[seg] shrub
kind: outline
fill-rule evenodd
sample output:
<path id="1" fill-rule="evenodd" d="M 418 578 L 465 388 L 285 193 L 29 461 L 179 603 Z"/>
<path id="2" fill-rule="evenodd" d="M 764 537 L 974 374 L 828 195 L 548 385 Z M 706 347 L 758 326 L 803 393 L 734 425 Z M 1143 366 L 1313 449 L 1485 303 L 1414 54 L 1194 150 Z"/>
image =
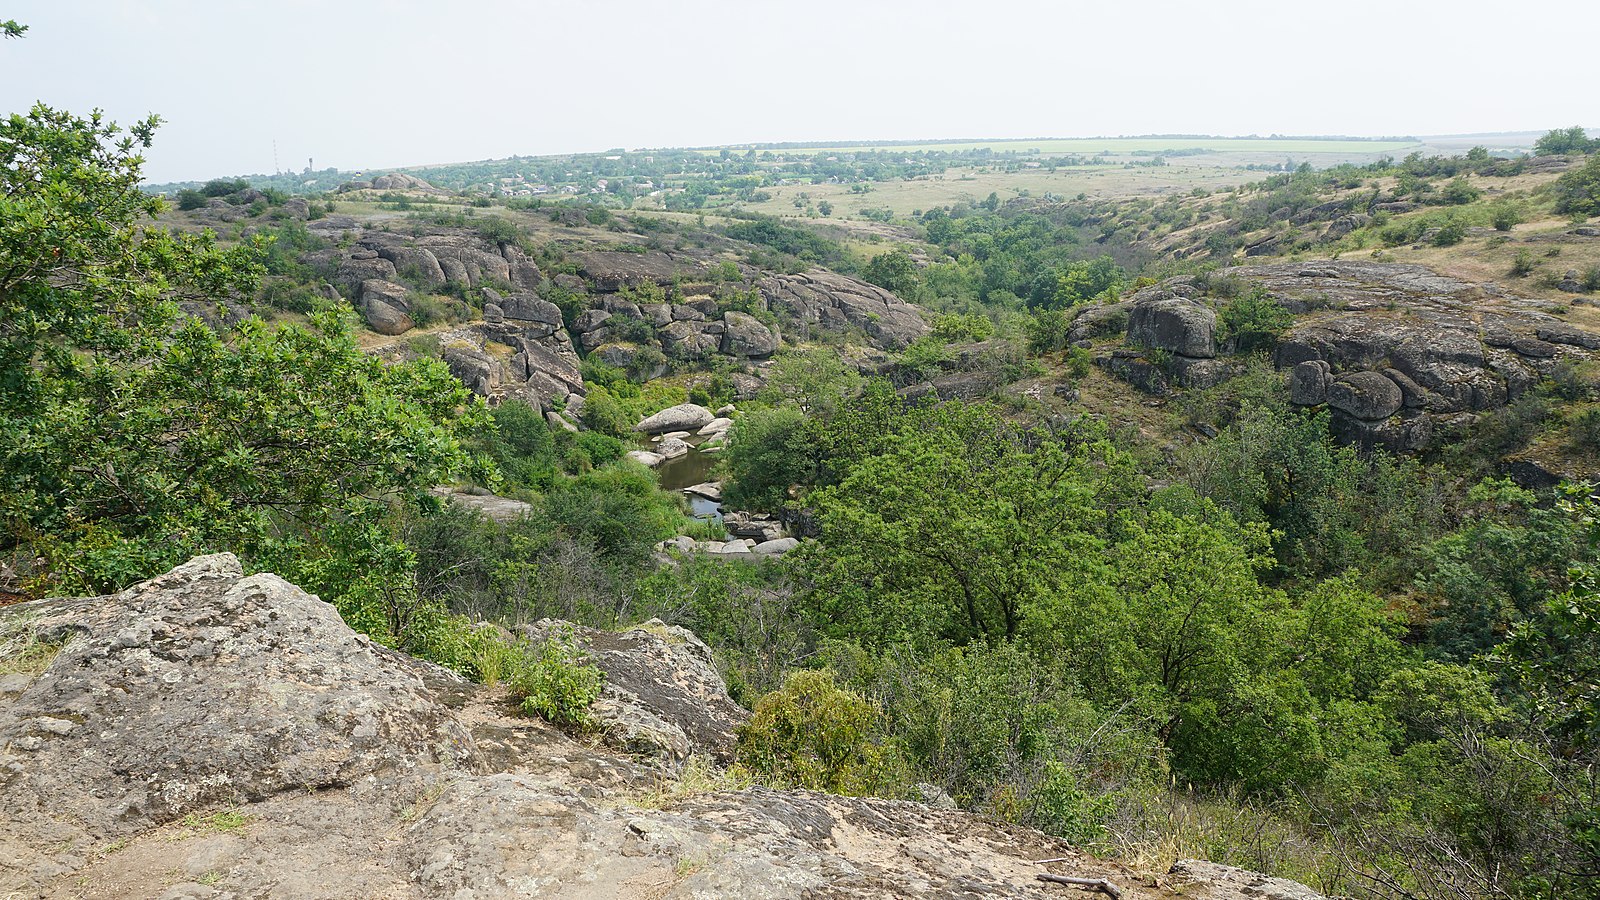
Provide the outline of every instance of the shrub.
<path id="1" fill-rule="evenodd" d="M 1441 195 L 1443 202 L 1450 205 L 1464 205 L 1477 201 L 1481 196 L 1481 191 L 1462 178 L 1456 178 L 1447 184 Z"/>
<path id="2" fill-rule="evenodd" d="M 601 692 L 603 675 L 577 643 L 572 627 L 565 624 L 533 652 L 522 650 L 514 661 L 508 678 L 513 694 L 524 712 L 542 717 L 556 724 L 586 726 L 592 722 L 590 708 Z"/>
<path id="3" fill-rule="evenodd" d="M 884 738 L 882 712 L 864 697 L 836 686 L 831 671 L 801 671 L 788 674 L 780 690 L 765 696 L 757 703 L 750 722 L 739 729 L 737 764 L 757 779 L 774 786 L 825 791 L 838 794 L 898 797 L 906 793 L 907 768 L 898 749 Z"/>
<path id="4" fill-rule="evenodd" d="M 1066 373 L 1074 380 L 1082 379 L 1088 375 L 1092 368 L 1092 355 L 1088 349 L 1074 346 L 1066 355 Z"/>
<path id="5" fill-rule="evenodd" d="M 1583 449 L 1591 451 L 1600 450 L 1600 408 L 1591 408 L 1583 411 L 1573 418 L 1569 426 L 1569 430 L 1574 444 Z"/>
<path id="6" fill-rule="evenodd" d="M 611 392 L 602 386 L 597 385 L 588 394 L 581 415 L 582 424 L 592 431 L 615 438 L 624 438 L 631 432 L 633 424 L 621 406 Z"/>
<path id="7" fill-rule="evenodd" d="M 1064 310 L 1055 309 L 1039 310 L 1027 321 L 1026 328 L 1029 353 L 1042 354 L 1059 350 L 1067 345 L 1072 316 Z"/>
<path id="8" fill-rule="evenodd" d="M 946 314 L 936 318 L 931 332 L 938 339 L 945 342 L 972 341 L 982 341 L 992 336 L 994 332 L 994 325 L 986 316 L 975 313 L 967 314 Z"/>
<path id="9" fill-rule="evenodd" d="M 591 431 L 581 432 L 572 436 L 573 445 L 585 454 L 593 466 L 604 466 L 621 458 L 626 451 L 626 446 L 619 438 Z"/>
<path id="10" fill-rule="evenodd" d="M 943 366 L 951 361 L 951 357 L 944 344 L 934 336 L 930 335 L 918 339 L 903 350 L 897 360 L 898 366 L 913 380 L 926 380 L 938 372 Z"/>
<path id="11" fill-rule="evenodd" d="M 1466 236 L 1466 226 L 1464 222 L 1458 219 L 1451 219 L 1439 228 L 1438 232 L 1434 236 L 1432 242 L 1434 246 L 1443 247 L 1453 246 L 1460 243 Z"/>
<path id="12" fill-rule="evenodd" d="M 1526 249 L 1519 249 L 1509 270 L 1509 275 L 1515 277 L 1524 277 L 1534 272 L 1537 266 L 1534 256 Z"/>
<path id="13" fill-rule="evenodd" d="M 1237 352 L 1247 352 L 1275 345 L 1279 335 L 1292 323 L 1294 317 L 1264 290 L 1256 289 L 1234 299 L 1221 308 L 1218 318 L 1220 340 L 1231 343 Z"/>
<path id="14" fill-rule="evenodd" d="M 260 297 L 261 301 L 272 308 L 294 312 L 309 313 L 317 307 L 321 298 L 309 286 L 285 280 L 272 280 L 263 284 Z"/>
<path id="15" fill-rule="evenodd" d="M 177 199 L 177 205 L 180 210 L 193 210 L 205 206 L 207 199 L 206 195 L 199 191 L 191 189 L 183 189 L 178 192 Z"/>
<path id="16" fill-rule="evenodd" d="M 206 183 L 201 189 L 201 193 L 206 197 L 224 197 L 247 190 L 249 186 L 248 182 L 243 179 L 216 179 Z"/>
<path id="17" fill-rule="evenodd" d="M 1514 205 L 1505 204 L 1496 207 L 1492 212 L 1491 221 L 1496 231 L 1509 232 L 1522 221 L 1521 213 Z"/>
<path id="18" fill-rule="evenodd" d="M 1600 215 L 1600 154 L 1589 160 L 1583 167 L 1568 172 L 1559 177 L 1551 187 L 1556 199 L 1555 209 L 1556 213 L 1587 217 Z"/>

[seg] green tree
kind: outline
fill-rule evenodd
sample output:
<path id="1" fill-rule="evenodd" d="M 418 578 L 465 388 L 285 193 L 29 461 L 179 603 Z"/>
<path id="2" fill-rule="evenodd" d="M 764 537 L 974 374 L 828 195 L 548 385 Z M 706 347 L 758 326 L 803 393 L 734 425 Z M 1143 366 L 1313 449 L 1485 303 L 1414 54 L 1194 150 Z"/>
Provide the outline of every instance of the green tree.
<path id="1" fill-rule="evenodd" d="M 222 336 L 180 313 L 177 300 L 210 301 L 250 294 L 260 273 L 259 244 L 221 251 L 208 235 L 184 236 L 141 223 L 161 214 L 162 202 L 139 191 L 141 156 L 157 123 L 152 117 L 124 134 L 97 114 L 86 120 L 40 106 L 0 122 L 0 408 L 0 517 L 5 551 L 18 560 L 44 560 L 31 574 L 40 591 L 93 591 L 114 588 L 165 569 L 188 554 L 226 548 L 291 575 L 340 556 L 344 570 L 391 575 L 405 571 L 407 560 L 386 522 L 395 502 L 427 504 L 426 489 L 470 467 L 459 434 L 486 425 L 486 413 L 437 362 L 388 366 L 362 352 L 335 315 L 317 317 L 310 328 L 270 329 L 255 319 Z"/>
<path id="2" fill-rule="evenodd" d="M 894 250 L 873 257 L 862 270 L 862 277 L 866 280 L 897 294 L 911 297 L 918 283 L 917 267 L 909 254 L 902 250 Z"/>
<path id="3" fill-rule="evenodd" d="M 1036 296 L 1029 301 L 1031 306 L 1053 309 L 1064 309 L 1120 288 L 1126 275 L 1110 256 L 1101 256 L 1094 259 L 1070 263 L 1055 270 L 1053 281 L 1049 286 L 1049 292 Z"/>
<path id="4" fill-rule="evenodd" d="M 1581 125 L 1565 129 L 1555 129 L 1548 132 L 1535 142 L 1534 151 L 1536 155 L 1560 155 L 1591 152 L 1600 146 L 1600 140 L 1590 140 L 1585 129 Z"/>
<path id="5" fill-rule="evenodd" d="M 1588 160 L 1582 167 L 1565 173 L 1554 182 L 1551 189 L 1556 201 L 1555 208 L 1558 213 L 1587 217 L 1600 215 L 1600 154 Z"/>

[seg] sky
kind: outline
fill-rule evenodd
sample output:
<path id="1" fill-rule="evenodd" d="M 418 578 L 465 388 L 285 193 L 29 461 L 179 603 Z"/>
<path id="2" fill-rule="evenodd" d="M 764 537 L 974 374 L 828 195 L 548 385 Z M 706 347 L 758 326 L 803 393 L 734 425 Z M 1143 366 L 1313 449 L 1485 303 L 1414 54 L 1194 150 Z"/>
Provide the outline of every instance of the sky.
<path id="1" fill-rule="evenodd" d="M 1312 4 L 1293 0 L 966 0 L 797 0 L 566 0 L 562 2 L 362 0 L 12 0 L 0 4 L 0 17 L 31 26 L 24 39 L 0 42 L 0 113 L 22 112 L 36 101 L 80 113 L 99 108 L 122 123 L 156 112 L 165 122 L 147 156 L 146 177 L 154 183 L 315 167 L 377 168 L 616 148 L 703 146 L 751 142 L 1116 136 L 1154 133 L 1432 135 L 1600 126 L 1600 100 L 1590 46 L 1600 29 L 1600 0 L 1345 0 Z"/>

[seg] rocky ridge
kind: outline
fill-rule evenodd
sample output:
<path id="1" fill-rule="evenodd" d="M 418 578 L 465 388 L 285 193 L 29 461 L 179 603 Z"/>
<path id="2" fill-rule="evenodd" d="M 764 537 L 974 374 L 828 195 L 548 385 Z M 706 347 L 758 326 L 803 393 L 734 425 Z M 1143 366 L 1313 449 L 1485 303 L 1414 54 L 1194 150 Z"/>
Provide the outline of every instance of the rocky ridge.
<path id="1" fill-rule="evenodd" d="M 1280 338 L 1273 356 L 1275 366 L 1289 375 L 1293 403 L 1329 408 L 1336 433 L 1350 442 L 1402 451 L 1422 450 L 1435 444 L 1438 435 L 1470 426 L 1478 416 L 1514 401 L 1563 363 L 1587 360 L 1600 346 L 1600 333 L 1568 323 L 1554 314 L 1554 304 L 1514 297 L 1491 285 L 1473 284 L 1415 265 L 1336 260 L 1233 268 L 1227 274 L 1259 288 L 1296 318 Z M 1163 395 L 1174 385 L 1205 389 L 1235 374 L 1238 364 L 1221 359 L 1215 300 L 1206 297 L 1194 278 L 1178 277 L 1140 291 L 1121 303 L 1086 308 L 1077 315 L 1069 337 L 1083 345 L 1121 333 L 1123 341 L 1098 355 L 1097 363 L 1150 394 Z"/>
<path id="2" fill-rule="evenodd" d="M 321 290 L 327 298 L 347 297 L 373 331 L 395 338 L 417 328 L 416 305 L 423 294 L 467 289 L 483 300 L 481 321 L 470 321 L 441 335 L 446 363 L 475 392 L 496 401 L 510 396 L 538 405 L 553 417 L 584 393 L 576 365 L 586 355 L 646 380 L 666 373 L 670 361 L 701 362 L 720 355 L 736 362 L 730 374 L 740 398 L 752 397 L 762 386 L 762 362 L 779 351 L 786 331 L 805 341 L 815 332 L 856 331 L 865 338 L 877 366 L 883 351 L 902 348 L 929 330 L 917 307 L 876 286 L 818 268 L 799 275 L 768 275 L 746 267 L 744 284 L 723 284 L 710 277 L 714 253 L 597 249 L 592 239 L 563 238 L 585 249 L 568 249 L 564 257 L 579 273 L 548 276 L 517 243 L 494 242 L 461 228 L 423 227 L 410 234 L 378 228 L 349 216 L 334 215 L 308 222 L 308 229 L 334 246 L 301 254 L 298 261 L 326 279 Z M 548 299 L 556 289 L 577 300 L 581 311 L 568 317 Z M 636 302 L 646 284 L 660 288 L 661 302 Z M 725 293 L 746 291 L 745 308 L 730 308 Z M 460 318 L 477 318 L 460 300 L 434 301 L 456 306 Z M 225 310 L 227 318 L 243 318 L 246 310 Z M 216 320 L 213 311 L 197 309 L 192 312 Z"/>
<path id="3" fill-rule="evenodd" d="M 621 634 L 578 630 L 609 682 L 599 707 L 607 742 L 598 745 L 510 712 L 506 695 L 372 643 L 349 630 L 328 605 L 272 574 L 246 576 L 233 556 L 202 557 L 112 597 L 29 602 L 0 612 L 0 626 L 63 646 L 43 671 L 0 678 L 0 891 L 13 896 L 210 898 L 527 897 L 1060 897 L 1063 889 L 1034 880 L 1045 857 L 1057 873 L 1112 880 L 1130 900 L 1161 898 L 1318 900 L 1301 886 L 1206 863 L 1185 862 L 1154 881 L 1091 858 L 1045 835 L 922 804 L 765 789 L 695 790 L 677 781 L 684 759 L 726 759 L 743 712 L 729 700 L 704 645 L 687 632 L 656 624 Z"/>

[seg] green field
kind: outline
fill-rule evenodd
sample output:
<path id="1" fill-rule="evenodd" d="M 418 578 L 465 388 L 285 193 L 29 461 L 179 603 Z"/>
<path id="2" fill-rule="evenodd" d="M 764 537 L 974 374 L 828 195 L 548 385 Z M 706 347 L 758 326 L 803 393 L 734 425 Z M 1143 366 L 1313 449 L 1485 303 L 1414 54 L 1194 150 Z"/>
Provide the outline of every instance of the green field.
<path id="1" fill-rule="evenodd" d="M 1111 153 L 1155 152 L 1201 148 L 1215 152 L 1379 154 L 1392 153 L 1420 146 L 1417 142 L 1393 141 L 1219 138 L 1198 138 L 1158 138 L 1004 139 L 948 142 L 867 144 L 848 146 L 771 149 L 774 153 L 805 155 L 848 153 L 873 151 L 902 152 L 936 151 L 951 152 L 980 149 L 991 149 L 1000 152 L 1067 155 L 1092 155 L 1103 151 Z M 720 148 L 697 151 L 706 154 L 720 153 Z M 744 150 L 749 148 L 740 146 L 732 149 Z"/>

